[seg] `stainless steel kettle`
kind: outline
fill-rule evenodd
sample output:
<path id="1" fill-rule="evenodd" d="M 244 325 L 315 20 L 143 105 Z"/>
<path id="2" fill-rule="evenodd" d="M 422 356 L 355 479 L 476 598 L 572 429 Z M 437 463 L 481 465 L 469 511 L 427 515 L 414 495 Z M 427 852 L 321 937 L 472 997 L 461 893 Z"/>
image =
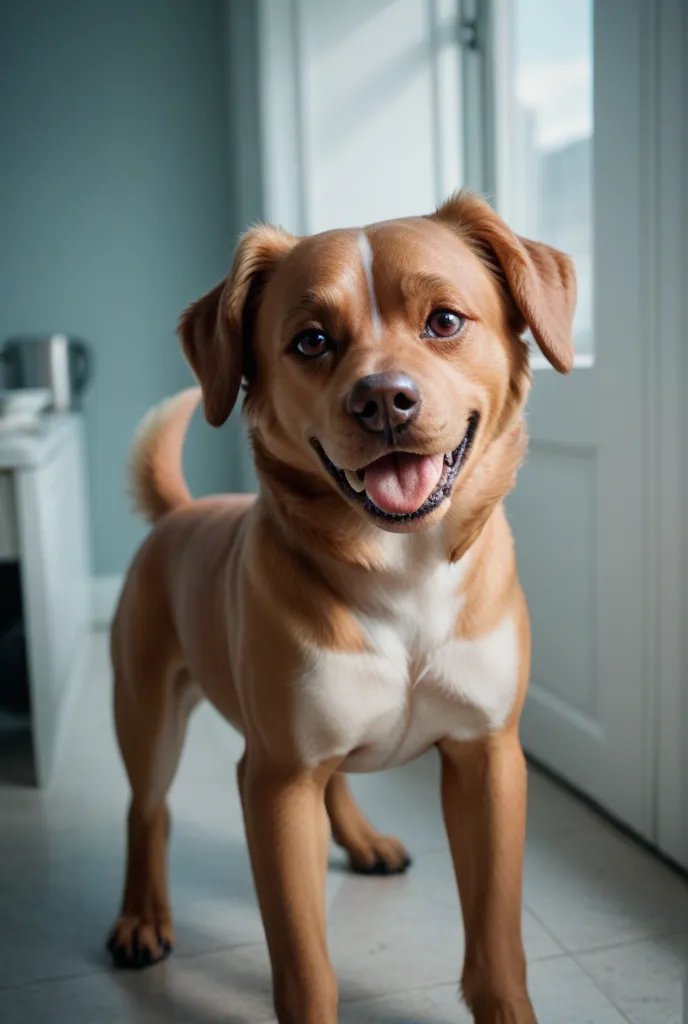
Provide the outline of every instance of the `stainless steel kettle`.
<path id="1" fill-rule="evenodd" d="M 47 336 L 15 336 L 6 340 L 0 349 L 0 364 L 3 375 L 3 384 L 5 388 L 47 387 L 51 389 L 53 397 L 53 407 L 56 412 L 79 408 L 83 394 L 92 377 L 93 362 L 92 349 L 87 343 L 77 338 L 59 334 Z"/>

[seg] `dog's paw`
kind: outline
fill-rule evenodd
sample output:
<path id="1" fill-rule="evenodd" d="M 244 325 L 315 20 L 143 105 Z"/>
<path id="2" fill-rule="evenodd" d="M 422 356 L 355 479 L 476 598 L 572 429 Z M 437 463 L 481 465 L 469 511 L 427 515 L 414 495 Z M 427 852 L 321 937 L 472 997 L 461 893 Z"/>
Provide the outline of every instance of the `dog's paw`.
<path id="1" fill-rule="evenodd" d="M 376 876 L 387 876 L 405 873 L 411 865 L 411 858 L 402 843 L 396 838 L 372 833 L 353 849 L 349 849 L 349 862 L 352 871 L 357 874 Z"/>
<path id="2" fill-rule="evenodd" d="M 107 941 L 107 948 L 116 967 L 126 969 L 140 969 L 151 966 L 167 958 L 173 950 L 173 934 L 170 924 L 154 924 L 144 921 L 141 917 L 130 915 L 123 915 L 116 923 Z"/>

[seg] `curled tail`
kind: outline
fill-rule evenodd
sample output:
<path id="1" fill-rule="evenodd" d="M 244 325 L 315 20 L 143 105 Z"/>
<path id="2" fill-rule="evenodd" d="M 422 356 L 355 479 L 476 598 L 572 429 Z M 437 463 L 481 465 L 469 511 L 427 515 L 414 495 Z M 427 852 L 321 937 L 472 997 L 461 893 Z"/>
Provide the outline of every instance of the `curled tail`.
<path id="1" fill-rule="evenodd" d="M 132 446 L 128 475 L 130 492 L 137 512 L 150 522 L 155 522 L 171 510 L 189 502 L 191 497 L 183 477 L 182 456 L 184 438 L 190 419 L 201 398 L 201 388 L 194 387 L 181 392 L 150 410 L 139 427 Z"/>

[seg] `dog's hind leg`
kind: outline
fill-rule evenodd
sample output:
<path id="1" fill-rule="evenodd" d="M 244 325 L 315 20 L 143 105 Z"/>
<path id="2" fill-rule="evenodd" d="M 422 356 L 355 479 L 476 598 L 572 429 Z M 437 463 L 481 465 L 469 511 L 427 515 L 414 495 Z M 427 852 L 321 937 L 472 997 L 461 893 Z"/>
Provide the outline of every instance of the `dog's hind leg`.
<path id="1" fill-rule="evenodd" d="M 171 952 L 174 940 L 166 877 L 166 850 L 170 822 L 165 798 L 178 767 L 189 716 L 198 699 L 198 691 L 190 682 L 185 669 L 166 658 L 136 656 L 143 653 L 129 648 L 126 659 L 115 659 L 115 715 L 117 734 L 132 793 L 128 817 L 128 843 L 126 877 L 121 913 L 109 937 L 108 946 L 116 966 L 130 968 L 144 967 L 162 960 Z"/>
<path id="2" fill-rule="evenodd" d="M 326 807 L 331 822 L 333 838 L 348 853 L 351 869 L 358 874 L 385 875 L 403 873 L 411 863 L 408 852 L 397 838 L 380 835 L 358 807 L 344 774 L 336 772 L 327 784 L 325 795 Z"/>

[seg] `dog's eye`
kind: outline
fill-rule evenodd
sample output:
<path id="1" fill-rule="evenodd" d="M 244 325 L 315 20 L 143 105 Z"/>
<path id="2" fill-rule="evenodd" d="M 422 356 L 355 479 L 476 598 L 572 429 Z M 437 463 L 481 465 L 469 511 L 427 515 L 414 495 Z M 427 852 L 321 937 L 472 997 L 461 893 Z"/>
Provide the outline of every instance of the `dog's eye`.
<path id="1" fill-rule="evenodd" d="M 425 330 L 428 337 L 441 338 L 449 338 L 453 337 L 459 333 L 465 324 L 465 318 L 447 309 L 439 309 L 433 311 L 427 321 Z"/>
<path id="2" fill-rule="evenodd" d="M 303 331 L 295 337 L 293 348 L 302 357 L 308 359 L 313 359 L 322 356 L 333 347 L 331 342 L 327 335 L 322 331 L 317 329 L 309 329 Z"/>

